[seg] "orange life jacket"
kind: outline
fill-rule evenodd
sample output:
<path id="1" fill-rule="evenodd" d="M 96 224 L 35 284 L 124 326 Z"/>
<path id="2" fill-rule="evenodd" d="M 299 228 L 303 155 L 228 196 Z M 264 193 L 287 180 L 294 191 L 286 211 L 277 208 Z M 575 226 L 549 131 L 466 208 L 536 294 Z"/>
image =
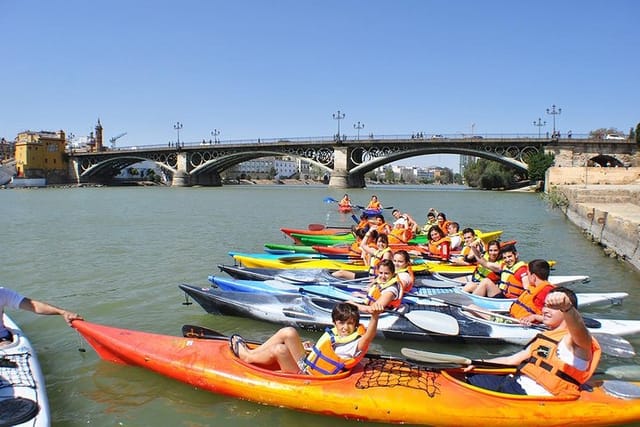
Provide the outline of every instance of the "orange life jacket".
<path id="1" fill-rule="evenodd" d="M 439 257 L 444 260 L 448 260 L 450 255 L 450 237 L 446 237 L 434 242 L 429 242 L 428 248 L 431 255 L 437 257 Z"/>
<path id="2" fill-rule="evenodd" d="M 398 294 L 397 298 L 391 301 L 385 308 L 396 308 L 400 306 L 402 301 L 403 291 L 403 286 L 398 281 L 397 276 L 394 275 L 390 280 L 382 284 L 381 284 L 376 280 L 370 287 L 367 295 L 368 305 L 376 301 L 381 297 L 383 290 L 392 286 L 396 286 L 398 289 Z"/>
<path id="3" fill-rule="evenodd" d="M 412 288 L 414 284 L 415 278 L 414 273 L 412 270 L 411 266 L 406 267 L 408 268 L 403 268 L 396 271 L 396 277 L 398 278 L 398 282 L 402 285 L 403 291 L 405 293 L 409 292 Z M 406 273 L 409 275 L 409 279 L 406 283 L 402 280 L 401 279 L 400 273 Z"/>
<path id="4" fill-rule="evenodd" d="M 530 283 L 528 289 L 525 289 L 521 295 L 511 304 L 509 311 L 510 316 L 515 318 L 520 319 L 531 314 L 541 314 L 542 312 L 543 305 L 536 304 L 536 299 L 544 301 L 544 297 L 555 287 L 546 281 L 540 281 L 534 286 Z"/>
<path id="5" fill-rule="evenodd" d="M 516 298 L 520 296 L 524 290 L 524 287 L 521 281 L 515 277 L 515 273 L 522 267 L 527 268 L 527 264 L 522 261 L 518 261 L 510 268 L 504 267 L 500 274 L 500 282 L 498 286 L 506 298 Z"/>
<path id="6" fill-rule="evenodd" d="M 368 210 L 381 210 L 382 208 L 381 203 L 378 201 L 370 201 L 366 207 L 365 209 Z"/>
<path id="7" fill-rule="evenodd" d="M 413 233 L 411 229 L 402 227 L 397 227 L 392 229 L 388 236 L 390 244 L 402 243 L 406 244 L 410 240 L 413 238 Z"/>
<path id="8" fill-rule="evenodd" d="M 336 328 L 327 328 L 325 332 L 313 347 L 304 362 L 304 372 L 313 375 L 330 375 L 338 373 L 344 370 L 348 370 L 354 367 L 364 357 L 367 349 L 364 349 L 355 357 L 343 359 L 335 353 L 335 346 L 338 344 L 347 344 L 359 339 L 365 334 L 366 330 L 361 323 L 353 333 L 345 337 L 339 336 Z"/>
<path id="9" fill-rule="evenodd" d="M 561 360 L 557 353 L 558 344 L 568 332 L 566 329 L 545 332 L 537 335 L 528 346 L 530 355 L 518 368 L 519 372 L 533 379 L 551 393 L 555 395 L 578 397 L 580 393 L 580 386 L 586 382 L 593 374 L 598 364 L 601 354 L 601 349 L 596 339 L 592 338 L 591 348 L 592 356 L 588 369 L 584 371 L 579 370 Z"/>

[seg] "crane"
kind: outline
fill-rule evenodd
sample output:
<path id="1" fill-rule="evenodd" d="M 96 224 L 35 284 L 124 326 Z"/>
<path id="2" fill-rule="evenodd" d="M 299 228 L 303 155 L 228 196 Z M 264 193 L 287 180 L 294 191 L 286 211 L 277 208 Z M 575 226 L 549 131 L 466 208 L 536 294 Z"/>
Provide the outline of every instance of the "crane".
<path id="1" fill-rule="evenodd" d="M 115 144 L 118 139 L 128 134 L 126 133 L 128 132 L 123 132 L 125 133 L 121 133 L 109 139 L 111 146 L 112 149 L 115 149 Z"/>

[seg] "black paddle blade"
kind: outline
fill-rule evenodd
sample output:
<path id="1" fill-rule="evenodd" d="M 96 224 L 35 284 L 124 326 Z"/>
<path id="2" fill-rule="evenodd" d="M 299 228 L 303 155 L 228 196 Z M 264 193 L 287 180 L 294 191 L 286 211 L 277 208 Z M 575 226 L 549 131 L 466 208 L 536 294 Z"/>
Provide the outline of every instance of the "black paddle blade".
<path id="1" fill-rule="evenodd" d="M 215 339 L 222 339 L 227 338 L 224 334 L 201 326 L 191 325 L 182 325 L 182 336 L 190 338 Z"/>

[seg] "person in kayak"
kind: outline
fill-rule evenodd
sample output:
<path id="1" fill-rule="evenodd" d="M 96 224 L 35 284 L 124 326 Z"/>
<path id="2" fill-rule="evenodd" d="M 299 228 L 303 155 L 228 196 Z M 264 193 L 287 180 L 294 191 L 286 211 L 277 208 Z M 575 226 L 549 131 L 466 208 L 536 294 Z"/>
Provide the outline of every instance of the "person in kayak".
<path id="1" fill-rule="evenodd" d="M 364 210 L 380 211 L 382 210 L 382 206 L 378 199 L 377 195 L 372 195 L 370 200 L 368 204 Z"/>
<path id="2" fill-rule="evenodd" d="M 409 253 L 405 250 L 398 250 L 393 253 L 393 263 L 395 267 L 396 276 L 401 285 L 403 289 L 403 293 L 409 292 L 413 287 L 415 281 L 415 277 L 411 267 L 411 261 Z"/>
<path id="3" fill-rule="evenodd" d="M 438 225 L 434 225 L 429 229 L 428 234 L 429 243 L 428 244 L 429 253 L 432 258 L 445 261 L 448 261 L 450 256 L 450 240 L 443 231 Z"/>
<path id="4" fill-rule="evenodd" d="M 462 241 L 463 241 L 459 256 L 453 257 L 450 260 L 453 264 L 458 265 L 468 266 L 473 265 L 477 265 L 477 261 L 471 249 L 471 244 L 478 240 L 474 229 L 470 228 L 464 228 L 462 232 Z M 485 253 L 484 244 L 480 251 L 483 255 Z M 467 280 L 465 278 L 464 282 L 465 284 Z"/>
<path id="5" fill-rule="evenodd" d="M 472 250 L 470 257 L 467 259 L 472 259 L 476 261 L 476 266 L 474 272 L 469 276 L 464 276 L 459 280 L 466 284 L 465 285 L 462 290 L 471 294 L 481 282 L 485 279 L 491 280 L 495 285 L 499 280 L 499 275 L 487 267 L 484 266 L 478 262 L 474 252 Z M 501 259 L 501 249 L 500 242 L 496 240 L 491 240 L 487 245 L 487 249 L 482 258 L 488 262 L 493 263 L 498 263 Z M 470 247 L 474 244 L 482 245 L 482 242 L 478 238 L 477 244 L 475 240 L 469 243 Z"/>
<path id="6" fill-rule="evenodd" d="M 427 214 L 426 221 L 422 229 L 423 233 L 428 233 L 428 231 L 433 225 L 437 225 L 437 223 L 436 216 L 437 212 L 434 208 L 430 208 Z"/>
<path id="7" fill-rule="evenodd" d="M 471 292 L 476 295 L 498 298 L 517 298 L 528 286 L 528 271 L 527 264 L 523 261 L 519 260 L 517 251 L 514 245 L 508 245 L 501 248 L 502 262 L 490 262 L 484 259 L 480 254 L 478 244 L 473 244 L 472 250 L 477 259 L 479 264 L 487 268 L 500 275 L 500 279 L 497 283 L 487 278 L 483 279 Z"/>
<path id="8" fill-rule="evenodd" d="M 360 246 L 365 264 L 369 266 L 368 274 L 372 277 L 378 276 L 378 264 L 383 260 L 392 260 L 393 255 L 389 245 L 388 235 L 378 233 L 375 240 L 376 244 L 376 248 L 369 245 L 369 235 L 373 233 L 376 230 L 369 230 L 366 234 Z"/>
<path id="9" fill-rule="evenodd" d="M 521 351 L 512 355 L 484 360 L 487 362 L 503 364 L 517 367 L 516 373 L 508 375 L 476 374 L 467 374 L 467 381 L 475 386 L 505 393 L 524 395 L 577 397 L 583 384 L 592 376 L 599 362 L 601 351 L 599 344 L 590 334 L 577 308 L 577 298 L 574 292 L 564 287 L 557 287 L 547 295 L 542 313 L 543 323 L 550 330 L 539 334 Z M 474 368 L 472 364 L 464 370 L 470 372 Z"/>
<path id="10" fill-rule="evenodd" d="M 4 310 L 5 308 L 20 309 L 43 315 L 61 315 L 66 322 L 70 327 L 73 320 L 82 320 L 82 317 L 76 313 L 60 308 L 54 306 L 44 302 L 36 300 L 23 296 L 17 292 L 7 288 L 0 287 L 0 344 L 4 342 L 11 342 L 13 338 L 11 333 L 5 326 L 2 321 Z"/>
<path id="11" fill-rule="evenodd" d="M 394 262 L 391 260 L 385 259 L 379 262 L 376 279 L 368 286 L 366 294 L 363 298 L 367 299 L 365 304 L 361 304 L 353 302 L 359 309 L 362 313 L 371 313 L 379 304 L 385 308 L 392 309 L 399 307 L 402 301 L 403 292 L 403 285 L 397 278 Z M 354 295 L 361 296 L 357 291 Z"/>
<path id="12" fill-rule="evenodd" d="M 328 328 L 315 345 L 307 341 L 303 342 L 297 330 L 292 327 L 282 328 L 261 345 L 251 349 L 246 344 L 242 337 L 236 334 L 230 337 L 230 347 L 234 354 L 245 362 L 268 367 L 276 363 L 283 372 L 311 375 L 329 375 L 352 369 L 363 358 L 376 335 L 379 314 L 383 311 L 383 305 L 373 303 L 369 323 L 366 329 L 360 322 L 360 314 L 357 307 L 347 302 L 341 302 L 336 305 L 332 311 L 333 328 Z"/>
<path id="13" fill-rule="evenodd" d="M 529 262 L 528 267 L 528 279 L 529 283 L 528 287 L 511 305 L 509 311 L 509 315 L 520 320 L 523 324 L 528 325 L 536 323 L 543 323 L 543 318 L 542 313 L 547 295 L 556 287 L 548 282 L 550 271 L 550 265 L 546 260 L 540 259 L 536 259 Z"/>
<path id="14" fill-rule="evenodd" d="M 352 207 L 351 201 L 349 195 L 345 193 L 343 197 L 338 203 L 339 206 L 344 208 L 351 207 Z"/>

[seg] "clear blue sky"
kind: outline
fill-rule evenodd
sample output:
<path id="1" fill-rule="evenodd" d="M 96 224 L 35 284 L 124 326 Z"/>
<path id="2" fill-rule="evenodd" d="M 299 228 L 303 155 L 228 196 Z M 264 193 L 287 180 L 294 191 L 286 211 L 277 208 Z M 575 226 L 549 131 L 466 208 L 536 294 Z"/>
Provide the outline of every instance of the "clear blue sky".
<path id="1" fill-rule="evenodd" d="M 639 2 L 634 0 L 588 1 L 432 1 L 428 0 L 222 1 L 112 0 L 105 2 L 81 0 L 0 0 L 0 26 L 3 36 L 0 45 L 0 135 L 12 139 L 22 130 L 64 130 L 79 136 L 89 134 L 99 117 L 105 129 L 105 139 L 126 131 L 119 145 L 165 144 L 176 139 L 175 122 L 182 122 L 181 140 L 194 141 L 211 138 L 211 131 L 219 128 L 221 140 L 334 135 L 337 124 L 331 114 L 339 110 L 347 115 L 341 123 L 342 132 L 355 135 L 354 122 L 364 123 L 363 134 L 470 133 L 472 122 L 476 134 L 515 133 L 538 133 L 532 122 L 540 117 L 548 122 L 542 133 L 551 130 L 552 117 L 544 113 L 553 103 L 563 109 L 556 122 L 561 132 L 586 133 L 599 127 L 615 127 L 626 133 L 640 121 L 640 61 Z M 433 164 L 450 156 L 431 156 L 422 164 Z"/>

